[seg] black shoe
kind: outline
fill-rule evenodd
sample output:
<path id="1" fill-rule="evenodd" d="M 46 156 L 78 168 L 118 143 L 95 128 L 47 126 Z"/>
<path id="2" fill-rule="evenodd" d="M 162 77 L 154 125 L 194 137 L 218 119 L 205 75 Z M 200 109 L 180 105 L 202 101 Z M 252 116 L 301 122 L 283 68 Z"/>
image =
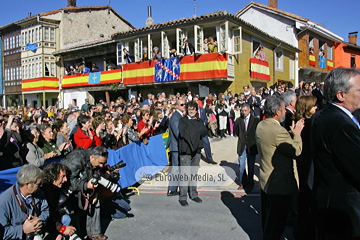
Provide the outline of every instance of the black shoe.
<path id="1" fill-rule="evenodd" d="M 203 201 L 198 197 L 191 199 L 197 203 L 202 203 Z"/>
<path id="2" fill-rule="evenodd" d="M 179 200 L 180 205 L 185 207 L 189 206 L 188 202 L 185 200 Z"/>
<path id="3" fill-rule="evenodd" d="M 176 191 L 169 191 L 167 194 L 167 196 L 177 196 L 180 194 Z"/>
<path id="4" fill-rule="evenodd" d="M 216 162 L 212 160 L 213 161 L 209 161 L 206 163 L 216 165 L 218 163 Z"/>

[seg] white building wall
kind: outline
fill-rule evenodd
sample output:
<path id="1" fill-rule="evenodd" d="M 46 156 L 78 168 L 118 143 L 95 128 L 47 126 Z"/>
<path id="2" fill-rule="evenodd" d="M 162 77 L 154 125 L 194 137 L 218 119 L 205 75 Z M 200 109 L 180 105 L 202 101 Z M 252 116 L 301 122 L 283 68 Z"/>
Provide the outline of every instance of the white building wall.
<path id="1" fill-rule="evenodd" d="M 85 91 L 77 91 L 69 92 L 71 91 L 67 91 L 65 92 L 64 93 L 64 100 L 63 98 L 64 106 L 63 106 L 66 110 L 66 107 L 67 109 L 69 104 L 74 104 L 74 101 L 72 100 L 76 99 L 77 105 L 80 108 L 85 103 L 85 99 L 88 98 L 88 93 Z"/>
<path id="2" fill-rule="evenodd" d="M 273 14 L 263 10 L 251 8 L 245 12 L 239 17 L 253 25 L 263 31 L 267 33 L 271 36 L 273 36 L 298 48 L 298 42 L 295 27 L 295 21 L 285 18 L 275 14 Z"/>

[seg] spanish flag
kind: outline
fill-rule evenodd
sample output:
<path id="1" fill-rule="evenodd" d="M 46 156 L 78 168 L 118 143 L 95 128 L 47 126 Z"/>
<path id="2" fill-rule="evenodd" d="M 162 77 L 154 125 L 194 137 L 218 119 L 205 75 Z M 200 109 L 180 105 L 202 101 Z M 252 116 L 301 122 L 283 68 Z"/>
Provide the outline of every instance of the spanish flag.
<path id="1" fill-rule="evenodd" d="M 180 76 L 173 81 L 191 80 L 214 79 L 228 78 L 227 68 L 228 66 L 228 54 L 209 53 L 207 54 L 189 56 L 185 56 L 180 59 L 179 67 L 180 71 Z M 123 65 L 124 85 L 129 85 L 149 83 L 153 83 L 156 79 L 155 74 L 157 73 L 156 68 L 156 61 L 146 61 L 144 62 L 136 63 L 132 63 Z"/>
<path id="2" fill-rule="evenodd" d="M 331 60 L 327 60 L 327 68 L 328 70 L 332 70 L 334 67 L 334 62 Z"/>
<path id="3" fill-rule="evenodd" d="M 22 80 L 22 91 L 24 92 L 29 91 L 48 90 L 59 90 L 59 79 L 57 78 L 35 78 L 37 79 L 32 79 Z"/>
<path id="4" fill-rule="evenodd" d="M 120 83 L 122 79 L 122 70 L 120 69 L 114 69 L 116 70 L 96 72 L 97 76 L 99 79 L 100 77 L 100 82 L 98 78 L 97 81 L 92 81 L 92 74 L 87 73 L 74 75 L 64 76 L 62 80 L 62 88 L 77 87 L 87 86 L 92 85 L 101 85 L 115 83 Z"/>
<path id="5" fill-rule="evenodd" d="M 250 73 L 251 71 L 250 77 L 253 78 L 262 79 L 270 81 L 270 72 L 268 62 L 255 58 L 250 58 Z"/>
<path id="6" fill-rule="evenodd" d="M 310 54 L 309 57 L 309 64 L 312 66 L 316 66 L 316 59 L 314 54 Z"/>

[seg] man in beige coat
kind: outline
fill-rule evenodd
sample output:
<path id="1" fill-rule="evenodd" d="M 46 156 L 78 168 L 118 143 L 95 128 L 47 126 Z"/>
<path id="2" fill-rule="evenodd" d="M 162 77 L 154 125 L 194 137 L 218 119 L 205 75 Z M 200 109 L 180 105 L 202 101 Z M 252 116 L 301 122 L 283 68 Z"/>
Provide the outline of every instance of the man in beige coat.
<path id="1" fill-rule="evenodd" d="M 284 120 L 286 111 L 284 102 L 279 96 L 272 96 L 266 99 L 264 111 L 266 119 L 258 124 L 256 132 L 256 140 L 260 158 L 260 179 L 262 215 L 263 239 L 280 239 L 286 224 L 287 217 L 294 193 L 298 190 L 296 164 L 295 159 L 302 151 L 302 142 L 300 134 L 304 126 L 303 121 L 300 121 L 290 127 L 293 137 L 279 124 Z"/>

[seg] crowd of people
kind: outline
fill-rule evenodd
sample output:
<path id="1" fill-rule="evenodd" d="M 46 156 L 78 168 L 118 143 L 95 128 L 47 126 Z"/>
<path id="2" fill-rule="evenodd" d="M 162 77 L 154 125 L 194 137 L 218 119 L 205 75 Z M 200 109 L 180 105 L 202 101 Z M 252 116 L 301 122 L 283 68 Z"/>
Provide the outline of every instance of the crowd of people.
<path id="1" fill-rule="evenodd" d="M 119 206 L 123 210 L 110 214 L 117 214 L 120 218 L 129 216 L 130 205 L 117 195 L 107 194 L 101 186 L 102 177 L 94 182 L 94 173 L 104 171 L 111 182 L 117 183 L 119 169 L 105 170 L 109 148 L 116 150 L 138 140 L 146 143 L 151 136 L 169 132 L 168 146 L 171 165 L 170 173 L 174 175 L 191 174 L 192 166 L 199 166 L 202 148 L 205 153 L 205 161 L 211 164 L 217 164 L 212 158 L 209 137 L 229 138 L 233 136 L 238 138 L 237 150 L 239 165 L 238 178 L 239 190 L 243 189 L 248 193 L 254 189 L 254 169 L 256 154 L 260 154 L 260 185 L 261 193 L 264 239 L 279 239 L 285 227 L 290 212 L 295 209 L 296 235 L 299 239 L 314 239 L 315 233 L 324 236 L 358 236 L 356 221 L 360 216 L 355 213 L 358 203 L 344 202 L 352 194 L 351 200 L 359 199 L 356 154 L 343 152 L 358 151 L 360 138 L 358 117 L 355 110 L 360 107 L 358 80 L 360 72 L 349 69 L 334 69 L 323 83 L 301 83 L 295 90 L 291 84 L 280 84 L 255 90 L 245 85 L 242 93 L 233 93 L 231 89 L 219 94 L 211 93 L 203 99 L 190 91 L 185 94 L 167 95 L 163 92 L 156 95 L 148 92 L 146 100 L 139 96 L 126 101 L 121 97 L 106 104 L 101 98 L 97 104 L 90 104 L 89 99 L 80 107 L 69 104 L 68 109 L 59 109 L 53 106 L 37 109 L 30 106 L 15 108 L 1 109 L 0 122 L 0 170 L 22 166 L 17 175 L 17 184 L 0 195 L 0 226 L 5 227 L 5 239 L 21 239 L 23 235 L 40 235 L 48 231 L 48 239 L 59 239 L 76 234 L 91 239 L 106 239 L 100 228 L 100 213 L 108 211 L 110 205 Z M 169 183 L 167 196 L 178 196 L 181 206 L 188 207 L 187 196 L 196 203 L 202 202 L 193 183 L 176 181 L 172 179 Z M 336 197 L 333 187 L 345 187 Z M 345 228 L 337 231 L 330 219 Z M 47 160 L 63 159 L 47 165 Z M 63 205 L 61 198 L 73 203 Z M 344 222 L 333 219 L 345 217 Z M 340 202 L 346 205 L 349 209 L 342 208 Z M 311 201 L 313 195 L 317 196 L 316 201 Z M 330 195 L 336 202 L 329 202 Z M 76 205 L 76 210 L 67 208 Z M 334 208 L 329 210 L 325 203 Z M 324 95 L 328 101 L 326 105 Z"/>

